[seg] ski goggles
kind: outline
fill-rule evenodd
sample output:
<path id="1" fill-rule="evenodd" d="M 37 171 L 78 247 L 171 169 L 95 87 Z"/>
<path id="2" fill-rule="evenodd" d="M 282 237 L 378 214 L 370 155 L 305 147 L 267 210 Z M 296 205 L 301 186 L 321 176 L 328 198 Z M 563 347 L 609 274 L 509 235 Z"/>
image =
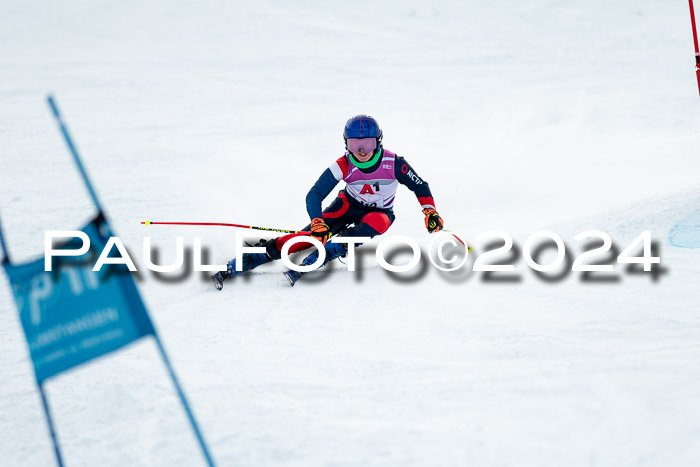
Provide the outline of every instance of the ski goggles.
<path id="1" fill-rule="evenodd" d="M 356 154 L 363 148 L 366 154 L 370 154 L 377 149 L 377 138 L 348 138 L 347 141 L 347 148 L 351 153 Z"/>

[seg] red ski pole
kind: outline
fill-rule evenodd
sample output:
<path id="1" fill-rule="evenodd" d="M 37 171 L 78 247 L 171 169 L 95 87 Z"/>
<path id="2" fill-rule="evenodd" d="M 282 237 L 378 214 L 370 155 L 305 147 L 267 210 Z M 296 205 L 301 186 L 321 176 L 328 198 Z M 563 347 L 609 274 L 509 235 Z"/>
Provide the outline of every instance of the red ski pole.
<path id="1" fill-rule="evenodd" d="M 698 38 L 695 19 L 694 9 L 693 4 L 693 0 L 689 0 L 690 11 L 693 34 L 695 50 L 695 54 L 696 68 L 695 68 L 698 84 L 699 94 L 700 92 L 700 51 L 698 45 Z"/>
<path id="2" fill-rule="evenodd" d="M 185 225 L 208 226 L 221 226 L 243 228 L 258 230 L 271 231 L 283 233 L 302 234 L 310 235 L 310 232 L 305 231 L 301 231 L 261 227 L 228 223 L 212 223 L 190 222 L 162 222 L 144 221 L 140 224 L 149 225 Z"/>
<path id="3" fill-rule="evenodd" d="M 466 247 L 467 247 L 468 252 L 472 252 L 473 250 L 472 246 L 471 245 L 467 245 L 464 241 L 453 232 L 452 231 L 447 229 L 443 229 L 443 232 L 451 234 L 459 243 Z"/>

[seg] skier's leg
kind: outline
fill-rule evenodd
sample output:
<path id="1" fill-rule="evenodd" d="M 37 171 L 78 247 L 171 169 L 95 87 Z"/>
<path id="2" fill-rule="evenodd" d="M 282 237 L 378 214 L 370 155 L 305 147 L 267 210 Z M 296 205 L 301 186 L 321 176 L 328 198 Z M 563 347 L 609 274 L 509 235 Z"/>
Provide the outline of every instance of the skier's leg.
<path id="1" fill-rule="evenodd" d="M 323 267 L 330 261 L 339 257 L 345 257 L 347 253 L 347 249 L 346 244 L 336 243 L 329 241 L 324 245 L 325 253 L 325 260 L 319 268 Z M 287 270 L 284 274 L 292 287 L 295 283 L 304 273 L 293 270 Z M 311 253 L 302 261 L 301 266 L 307 266 L 313 264 L 317 261 L 319 254 L 319 250 L 317 249 Z M 348 235 L 340 234 L 344 237 Z"/>
<path id="2" fill-rule="evenodd" d="M 335 235 L 347 228 L 362 210 L 350 205 L 345 194 L 341 192 L 338 196 L 323 212 L 323 218 L 325 222 L 329 227 L 330 231 Z M 305 236 L 305 234 L 289 234 L 270 241 L 267 246 L 267 254 L 274 259 L 281 259 L 281 251 L 285 243 L 293 238 L 300 236 Z M 310 242 L 300 242 L 291 246 L 289 250 L 290 254 L 307 249 L 313 246 Z M 311 224 L 307 224 L 301 231 L 309 231 Z"/>
<path id="3" fill-rule="evenodd" d="M 242 271 L 236 271 L 236 258 L 232 259 L 227 265 L 227 270 L 219 272 L 211 276 L 217 290 L 222 290 L 224 281 L 229 278 L 252 269 L 261 265 L 281 258 L 281 250 L 285 242 L 292 238 L 306 234 L 290 234 L 273 239 L 260 241 L 254 246 L 262 246 L 266 248 L 266 253 L 242 254 Z M 349 205 L 346 195 L 341 192 L 337 198 L 323 211 L 323 216 L 331 231 L 335 234 L 346 228 L 361 211 Z M 289 254 L 309 248 L 313 245 L 306 242 L 300 242 L 290 247 Z M 301 231 L 309 231 L 311 225 L 307 225 Z"/>
<path id="4" fill-rule="evenodd" d="M 265 264 L 273 260 L 270 256 L 265 253 L 245 253 L 241 255 L 241 260 L 242 264 L 241 271 L 236 271 L 236 260 L 235 258 L 228 262 L 227 267 L 227 272 L 229 276 L 236 275 L 253 269 L 263 264 Z M 267 245 L 270 241 L 266 239 L 262 239 L 253 246 L 256 247 L 267 247 Z"/>
<path id="5" fill-rule="evenodd" d="M 383 212 L 375 212 L 368 213 L 363 216 L 358 224 L 341 232 L 339 236 L 346 237 L 372 237 L 385 233 L 396 218 L 392 211 Z M 329 242 L 324 246 L 326 255 L 323 263 L 319 268 L 323 267 L 329 262 L 339 257 L 345 257 L 347 253 L 347 248 L 346 244 Z M 291 270 L 284 273 L 292 287 L 298 279 L 304 274 L 300 272 Z M 302 262 L 302 267 L 316 263 L 320 251 L 316 250 L 307 256 Z"/>
<path id="6" fill-rule="evenodd" d="M 355 237 L 368 237 L 372 238 L 386 232 L 395 219 L 395 216 L 392 211 L 374 211 L 366 214 L 361 218 L 360 222 L 346 230 L 344 236 Z"/>
<path id="7" fill-rule="evenodd" d="M 240 271 L 236 271 L 236 258 L 235 258 L 228 262 L 226 271 L 221 271 L 211 276 L 217 290 L 222 290 L 224 281 L 229 278 L 242 273 L 248 271 L 273 260 L 267 253 L 244 253 L 241 258 L 242 266 Z M 262 239 L 253 246 L 260 247 L 267 247 L 269 241 L 265 239 Z"/>
<path id="8" fill-rule="evenodd" d="M 373 238 L 386 232 L 395 219 L 393 212 L 390 211 L 386 212 L 371 212 L 364 215 L 359 223 L 340 232 L 338 236 L 347 237 L 366 237 Z M 344 257 L 347 253 L 347 246 L 343 243 L 328 242 L 325 246 L 326 254 L 326 259 L 321 267 L 325 266 L 330 261 L 339 257 Z M 308 256 L 302 263 L 304 265 L 313 264 L 318 256 L 318 250 Z"/>
<path id="9" fill-rule="evenodd" d="M 386 232 L 395 219 L 393 212 L 389 211 L 387 212 L 370 212 L 361 217 L 361 221 L 357 224 L 340 232 L 338 236 L 347 237 L 366 237 L 373 238 Z M 326 255 L 326 259 L 321 267 L 322 267 L 330 261 L 336 258 L 345 256 L 347 252 L 346 244 L 340 243 L 329 242 L 325 244 Z M 302 263 L 302 265 L 313 264 L 318 256 L 318 250 L 308 256 Z"/>

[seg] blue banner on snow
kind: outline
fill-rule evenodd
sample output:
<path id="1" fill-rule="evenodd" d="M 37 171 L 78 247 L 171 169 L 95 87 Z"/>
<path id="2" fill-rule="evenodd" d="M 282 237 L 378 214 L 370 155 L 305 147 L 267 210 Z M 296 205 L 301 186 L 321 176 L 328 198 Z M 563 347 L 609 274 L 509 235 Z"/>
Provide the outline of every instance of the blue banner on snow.
<path id="1" fill-rule="evenodd" d="M 100 272 L 92 272 L 92 266 L 111 235 L 110 228 L 101 213 L 82 229 L 90 238 L 90 250 L 82 256 L 54 258 L 52 271 L 44 271 L 44 258 L 17 266 L 5 261 L 4 266 L 10 281 L 39 385 L 48 378 L 119 348 L 143 336 L 152 335 L 155 331 L 129 271 L 124 265 L 104 265 Z M 83 241 L 76 238 L 65 243 L 61 248 L 78 249 Z"/>
<path id="2" fill-rule="evenodd" d="M 685 248 L 700 248 L 700 209 L 691 213 L 676 224 L 672 228 L 669 232 L 669 243 L 674 246 Z M 697 201 L 700 205 L 700 200 Z"/>

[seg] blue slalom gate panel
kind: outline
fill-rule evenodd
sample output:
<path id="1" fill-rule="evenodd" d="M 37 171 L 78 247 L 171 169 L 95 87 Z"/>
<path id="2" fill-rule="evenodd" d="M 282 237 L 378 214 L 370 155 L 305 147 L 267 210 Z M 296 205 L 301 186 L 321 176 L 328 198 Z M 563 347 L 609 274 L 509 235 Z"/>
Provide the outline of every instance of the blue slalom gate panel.
<path id="1" fill-rule="evenodd" d="M 0 248 L 4 256 L 2 263 L 10 282 L 29 349 L 58 466 L 63 467 L 61 451 L 43 383 L 48 378 L 118 349 L 144 336 L 152 335 L 208 465 L 213 467 L 214 463 L 175 373 L 147 312 L 128 268 L 124 265 L 104 265 L 100 271 L 91 271 L 112 233 L 102 213 L 101 206 L 54 99 L 49 95 L 48 102 L 71 154 L 98 212 L 98 216 L 81 229 L 91 242 L 88 251 L 80 256 L 61 256 L 53 259 L 51 271 L 46 271 L 44 258 L 32 262 L 15 265 L 10 262 L 7 246 L 0 227 Z M 58 249 L 79 250 L 83 246 L 82 239 L 73 237 Z"/>
<path id="2" fill-rule="evenodd" d="M 124 265 L 104 265 L 98 273 L 92 271 L 95 262 L 111 234 L 109 226 L 101 214 L 81 229 L 90 238 L 90 250 L 82 256 L 54 257 L 52 271 L 45 271 L 44 258 L 17 266 L 5 261 L 4 266 L 10 281 L 39 385 L 48 378 L 95 358 L 115 350 L 145 335 L 153 335 L 155 331 L 129 271 Z M 62 249 L 78 249 L 83 244 L 81 239 L 75 238 L 58 247 Z"/>

